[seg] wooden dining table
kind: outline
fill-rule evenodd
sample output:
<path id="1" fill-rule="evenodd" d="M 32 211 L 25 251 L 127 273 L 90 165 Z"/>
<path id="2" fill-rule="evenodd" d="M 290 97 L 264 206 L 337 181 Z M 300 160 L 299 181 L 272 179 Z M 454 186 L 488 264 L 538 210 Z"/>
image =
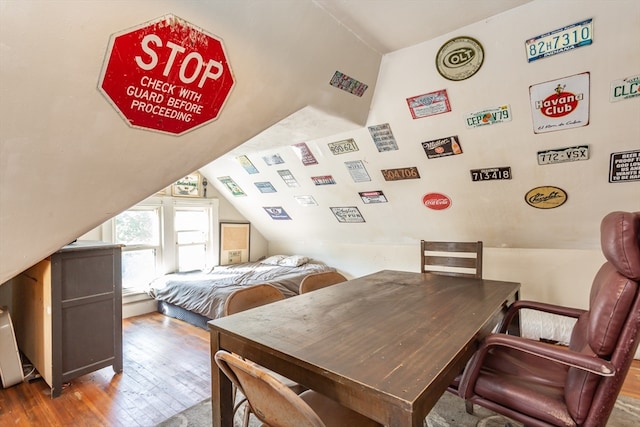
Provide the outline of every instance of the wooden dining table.
<path id="1" fill-rule="evenodd" d="M 230 380 L 217 368 L 213 356 L 218 350 L 223 349 L 240 355 L 285 376 L 389 427 L 421 427 L 426 416 L 475 351 L 478 341 L 493 329 L 520 287 L 520 283 L 446 276 L 434 274 L 384 270 L 362 277 L 208 322 L 211 339 L 212 421 L 214 427 L 231 427 L 233 406 Z"/>

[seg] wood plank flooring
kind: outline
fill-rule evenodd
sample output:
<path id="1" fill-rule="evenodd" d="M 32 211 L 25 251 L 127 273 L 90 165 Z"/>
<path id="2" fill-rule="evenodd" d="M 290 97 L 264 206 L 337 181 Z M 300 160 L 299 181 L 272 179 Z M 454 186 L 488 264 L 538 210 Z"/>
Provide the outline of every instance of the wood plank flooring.
<path id="1" fill-rule="evenodd" d="M 48 386 L 42 379 L 0 390 L 0 426 L 78 426 L 97 427 L 101 426 L 150 427 L 155 425 L 210 396 L 210 375 L 209 336 L 207 331 L 157 313 L 126 319 L 123 323 L 123 345 L 124 367 L 122 374 L 116 375 L 111 366 L 73 380 L 63 391 L 61 397 L 50 399 Z"/>
<path id="2" fill-rule="evenodd" d="M 126 319 L 123 323 L 123 334 L 124 372 L 118 375 L 109 367 L 73 380 L 57 399 L 50 399 L 48 386 L 41 379 L 0 390 L 0 426 L 51 426 L 98 427 L 102 426 L 151 427 L 210 396 L 210 354 L 208 332 L 179 320 L 168 318 L 156 312 L 147 315 Z M 640 399 L 640 361 L 635 361 L 623 387 L 622 393 Z"/>

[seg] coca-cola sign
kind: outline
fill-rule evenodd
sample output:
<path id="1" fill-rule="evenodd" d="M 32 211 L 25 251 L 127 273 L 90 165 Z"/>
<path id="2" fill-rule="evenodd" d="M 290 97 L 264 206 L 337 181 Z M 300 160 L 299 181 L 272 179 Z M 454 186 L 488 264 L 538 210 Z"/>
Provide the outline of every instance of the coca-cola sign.
<path id="1" fill-rule="evenodd" d="M 446 209 L 451 206 L 451 199 L 447 196 L 443 194 L 439 193 L 428 193 L 423 196 L 422 201 L 425 207 L 435 210 L 442 210 Z"/>

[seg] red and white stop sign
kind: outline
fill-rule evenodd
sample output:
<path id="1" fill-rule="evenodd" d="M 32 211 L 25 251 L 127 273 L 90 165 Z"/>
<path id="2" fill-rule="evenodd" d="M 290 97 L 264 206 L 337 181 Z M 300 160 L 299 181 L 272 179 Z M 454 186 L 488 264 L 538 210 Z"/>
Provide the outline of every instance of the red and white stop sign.
<path id="1" fill-rule="evenodd" d="M 234 84 L 234 78 L 221 40 L 197 27 L 173 15 L 167 15 L 158 19 L 111 36 L 105 62 L 99 81 L 99 89 L 115 108 L 132 127 L 150 129 L 175 135 L 179 135 L 215 120 L 218 116 Z"/>

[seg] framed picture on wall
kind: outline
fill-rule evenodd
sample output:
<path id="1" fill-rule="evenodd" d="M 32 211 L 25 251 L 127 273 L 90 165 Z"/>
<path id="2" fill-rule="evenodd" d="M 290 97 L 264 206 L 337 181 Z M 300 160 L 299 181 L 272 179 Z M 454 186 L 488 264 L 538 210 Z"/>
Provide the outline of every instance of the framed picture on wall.
<path id="1" fill-rule="evenodd" d="M 179 197 L 200 197 L 201 193 L 201 175 L 197 171 L 180 179 L 174 183 L 171 187 L 171 195 Z"/>
<path id="2" fill-rule="evenodd" d="M 219 265 L 227 265 L 248 262 L 250 251 L 250 223 L 242 222 L 220 222 L 220 226 L 219 233 L 220 237 L 219 260 Z"/>

